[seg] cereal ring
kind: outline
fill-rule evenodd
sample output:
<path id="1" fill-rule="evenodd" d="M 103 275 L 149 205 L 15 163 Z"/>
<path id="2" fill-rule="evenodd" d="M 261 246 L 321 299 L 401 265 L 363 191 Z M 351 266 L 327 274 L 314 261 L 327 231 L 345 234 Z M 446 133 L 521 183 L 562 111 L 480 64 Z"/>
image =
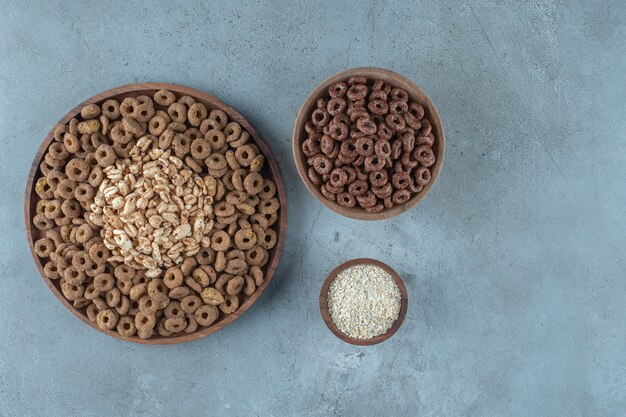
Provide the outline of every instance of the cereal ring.
<path id="1" fill-rule="evenodd" d="M 329 87 L 328 90 L 328 94 L 329 94 L 331 98 L 337 98 L 345 96 L 346 93 L 348 89 L 348 85 L 344 82 L 337 82 Z"/>
<path id="2" fill-rule="evenodd" d="M 223 154 L 217 152 L 213 152 L 205 161 L 206 165 L 207 165 L 208 169 L 216 171 L 223 170 L 227 169 L 227 162 Z"/>
<path id="3" fill-rule="evenodd" d="M 62 282 L 61 286 L 61 290 L 66 299 L 70 301 L 74 301 L 82 297 L 84 290 L 84 286 L 78 284 L 74 284 L 67 282 Z"/>
<path id="4" fill-rule="evenodd" d="M 366 212 L 371 213 L 377 213 L 381 212 L 384 208 L 384 204 L 383 203 L 379 203 L 371 207 L 365 208 L 364 209 Z"/>
<path id="5" fill-rule="evenodd" d="M 224 302 L 224 297 L 219 291 L 214 288 L 206 288 L 202 290 L 201 295 L 202 299 L 206 304 L 211 305 L 218 305 Z"/>
<path id="6" fill-rule="evenodd" d="M 407 188 L 411 193 L 418 193 L 422 191 L 424 186 L 416 184 L 415 181 L 412 181 Z"/>
<path id="7" fill-rule="evenodd" d="M 332 162 L 327 156 L 323 155 L 318 155 L 313 158 L 313 167 L 316 172 L 320 174 L 327 174 L 331 172 L 333 168 Z"/>
<path id="8" fill-rule="evenodd" d="M 239 147 L 235 150 L 235 157 L 237 161 L 241 166 L 246 167 L 251 166 L 252 162 L 257 155 L 257 153 L 252 146 L 248 145 L 244 145 Z"/>
<path id="9" fill-rule="evenodd" d="M 375 100 L 370 100 L 367 107 L 372 114 L 379 115 L 385 115 L 387 114 L 389 109 L 388 106 L 387 102 L 385 100 L 377 99 L 373 99 Z"/>
<path id="10" fill-rule="evenodd" d="M 404 172 L 399 172 L 401 173 L 395 173 L 392 177 L 392 185 L 397 189 L 403 189 L 407 187 L 411 181 L 410 175 L 409 174 Z"/>
<path id="11" fill-rule="evenodd" d="M 409 108 L 408 113 L 409 113 L 419 120 L 423 120 L 425 113 L 424 107 L 418 103 L 414 102 L 409 103 Z"/>
<path id="12" fill-rule="evenodd" d="M 165 317 L 169 318 L 174 317 L 183 317 L 185 316 L 185 312 L 181 309 L 180 302 L 176 301 L 171 301 L 165 308 L 164 313 Z"/>
<path id="13" fill-rule="evenodd" d="M 367 191 L 366 193 L 360 196 L 356 196 L 357 201 L 359 205 L 363 208 L 373 207 L 376 203 L 377 199 L 375 195 L 374 195 L 372 191 Z"/>
<path id="14" fill-rule="evenodd" d="M 236 295 L 228 295 L 225 299 L 224 303 L 223 303 L 219 305 L 219 309 L 225 314 L 231 314 L 235 312 L 238 308 L 239 306 L 239 301 Z"/>
<path id="15" fill-rule="evenodd" d="M 259 193 L 263 190 L 264 186 L 264 182 L 263 178 L 260 174 L 256 173 L 251 173 L 245 177 L 244 182 L 244 187 L 246 191 L 250 194 L 255 195 Z"/>
<path id="16" fill-rule="evenodd" d="M 155 326 L 156 322 L 156 318 L 154 314 L 147 313 L 140 311 L 135 315 L 134 323 L 138 331 L 146 331 L 150 330 Z"/>
<path id="17" fill-rule="evenodd" d="M 97 319 L 97 315 L 99 311 L 96 305 L 92 303 L 88 306 L 86 310 L 86 314 L 88 318 L 91 322 L 96 322 Z"/>
<path id="18" fill-rule="evenodd" d="M 393 190 L 393 187 L 391 183 L 388 182 L 382 186 L 378 187 L 372 187 L 371 190 L 376 197 L 383 199 L 387 197 L 392 194 Z"/>
<path id="19" fill-rule="evenodd" d="M 263 181 L 263 185 L 261 191 L 256 195 L 259 197 L 263 199 L 269 199 L 273 197 L 276 193 L 276 186 L 272 180 L 268 179 L 264 179 Z"/>
<path id="20" fill-rule="evenodd" d="M 348 190 L 349 194 L 350 194 L 356 197 L 364 195 L 368 190 L 368 185 L 366 181 L 362 180 L 354 180 L 349 186 Z"/>
<path id="21" fill-rule="evenodd" d="M 105 246 L 103 242 L 100 242 L 93 244 L 89 250 L 89 255 L 93 262 L 99 265 L 104 265 L 104 264 L 110 255 L 109 249 Z"/>
<path id="22" fill-rule="evenodd" d="M 69 161 L 65 167 L 65 173 L 70 180 L 77 181 L 85 181 L 88 177 L 90 170 L 90 166 L 84 159 L 74 158 Z"/>
<path id="23" fill-rule="evenodd" d="M 347 83 L 348 83 L 348 85 L 352 86 L 356 84 L 367 84 L 367 78 L 363 76 L 352 76 L 354 77 L 350 77 Z"/>
<path id="24" fill-rule="evenodd" d="M 213 120 L 217 123 L 217 128 L 221 130 L 225 127 L 228 122 L 228 118 L 225 112 L 221 110 L 217 109 L 215 109 L 210 112 L 208 119 Z"/>
<path id="25" fill-rule="evenodd" d="M 193 279 L 200 284 L 201 287 L 205 287 L 209 285 L 211 280 L 209 276 L 205 270 L 201 268 L 197 268 L 193 271 L 192 275 Z"/>
<path id="26" fill-rule="evenodd" d="M 54 241 L 48 238 L 42 238 L 35 241 L 34 246 L 34 250 L 38 257 L 46 258 L 49 257 L 51 253 L 55 251 L 56 247 Z"/>
<path id="27" fill-rule="evenodd" d="M 171 289 L 178 287 L 182 285 L 183 279 L 183 274 L 180 268 L 175 266 L 166 270 L 164 276 L 163 281 L 166 286 Z"/>
<path id="28" fill-rule="evenodd" d="M 334 116 L 341 113 L 344 113 L 346 109 L 347 105 L 346 101 L 342 98 L 336 97 L 329 100 L 327 105 L 326 106 L 327 111 L 330 116 Z"/>
<path id="29" fill-rule="evenodd" d="M 276 245 L 277 241 L 277 232 L 271 229 L 266 229 L 268 230 L 265 230 L 262 237 L 259 241 L 259 245 L 265 249 L 269 250 L 270 249 L 271 249 Z"/>
<path id="30" fill-rule="evenodd" d="M 374 151 L 377 156 L 382 159 L 386 158 L 391 156 L 390 155 L 392 150 L 389 142 L 383 139 L 380 139 L 375 142 L 374 149 Z"/>
<path id="31" fill-rule="evenodd" d="M 127 116 L 122 119 L 121 125 L 125 132 L 129 132 L 138 138 L 143 132 L 142 125 L 136 119 L 131 116 Z"/>
<path id="32" fill-rule="evenodd" d="M 207 118 L 201 122 L 199 128 L 201 133 L 204 134 L 211 130 L 220 130 L 219 124 L 215 119 Z"/>
<path id="33" fill-rule="evenodd" d="M 195 127 L 199 126 L 202 121 L 207 118 L 208 112 L 204 104 L 200 103 L 193 103 L 189 108 L 187 118 L 190 124 Z"/>
<path id="34" fill-rule="evenodd" d="M 351 87 L 347 90 L 346 94 L 349 100 L 354 101 L 362 100 L 366 98 L 368 91 L 368 87 L 364 84 L 351 84 Z"/>
<path id="35" fill-rule="evenodd" d="M 413 158 L 420 163 L 421 167 L 429 167 L 433 165 L 436 161 L 432 148 L 425 145 L 422 145 L 415 148 L 412 154 Z"/>
<path id="36" fill-rule="evenodd" d="M 73 267 L 78 271 L 84 271 L 92 266 L 93 262 L 86 251 L 78 251 L 73 254 L 71 262 Z"/>
<path id="37" fill-rule="evenodd" d="M 255 265 L 260 266 L 264 265 L 266 263 L 269 256 L 267 250 L 258 245 L 257 245 L 252 248 L 246 251 L 245 250 L 246 258 L 246 262 L 251 266 Z"/>
<path id="38" fill-rule="evenodd" d="M 53 159 L 63 161 L 67 159 L 70 153 L 67 149 L 62 143 L 58 142 L 53 142 L 48 149 L 48 153 Z"/>
<path id="39" fill-rule="evenodd" d="M 99 312 L 96 319 L 98 325 L 101 329 L 108 330 L 112 330 L 116 325 L 118 321 L 118 313 L 111 309 L 106 309 Z"/>
<path id="40" fill-rule="evenodd" d="M 373 88 L 371 94 L 370 92 L 369 99 L 370 101 L 375 100 L 381 100 L 385 102 L 387 101 L 388 96 L 385 92 L 381 90 L 377 90 Z"/>
<path id="41" fill-rule="evenodd" d="M 95 289 L 93 283 L 90 283 L 85 289 L 84 293 L 84 297 L 90 300 L 92 300 L 100 296 L 101 292 Z"/>
<path id="42" fill-rule="evenodd" d="M 119 289 L 115 287 L 114 287 L 106 293 L 105 298 L 106 302 L 109 307 L 114 308 L 118 306 L 120 304 L 121 300 L 121 293 Z"/>
<path id="43" fill-rule="evenodd" d="M 120 317 L 116 326 L 116 329 L 119 334 L 125 337 L 130 337 L 134 335 L 137 331 L 134 321 L 134 318 L 130 316 L 123 316 Z"/>
<path id="44" fill-rule="evenodd" d="M 311 136 L 304 141 L 301 146 L 303 154 L 307 157 L 313 157 L 321 152 L 321 138 L 318 134 L 313 136 Z"/>
<path id="45" fill-rule="evenodd" d="M 215 322 L 219 316 L 219 309 L 215 306 L 206 304 L 201 306 L 194 312 L 194 316 L 198 324 L 202 326 L 208 326 Z"/>
<path id="46" fill-rule="evenodd" d="M 391 128 L 394 131 L 399 131 L 405 128 L 406 124 L 405 120 L 404 119 L 401 115 L 395 114 L 388 114 L 385 118 L 385 122 L 387 126 Z"/>
<path id="47" fill-rule="evenodd" d="M 240 293 L 243 288 L 245 281 L 243 277 L 241 276 L 236 276 L 231 279 L 228 282 L 226 286 L 226 291 L 228 295 L 236 295 Z"/>
<path id="48" fill-rule="evenodd" d="M 366 157 L 372 155 L 374 152 L 374 141 L 369 137 L 363 137 L 358 139 L 357 139 L 354 146 L 358 154 Z"/>
<path id="49" fill-rule="evenodd" d="M 226 136 L 226 142 L 230 143 L 239 139 L 242 133 L 242 129 L 239 123 L 233 121 L 229 123 L 224 127 L 223 131 Z"/>
<path id="50" fill-rule="evenodd" d="M 61 210 L 65 216 L 71 219 L 76 218 L 81 214 L 81 207 L 79 203 L 74 199 L 64 200 L 61 206 Z M 53 203 L 46 204 L 46 210 L 49 210 L 48 207 L 53 205 Z"/>
<path id="51" fill-rule="evenodd" d="M 194 295 L 190 295 L 185 297 L 180 301 L 180 305 L 182 310 L 187 313 L 193 313 L 202 305 L 202 301 L 198 296 Z"/>
<path id="52" fill-rule="evenodd" d="M 199 138 L 192 141 L 190 148 L 192 157 L 198 159 L 204 159 L 208 158 L 211 153 L 211 143 L 207 139 Z"/>
<path id="53" fill-rule="evenodd" d="M 259 204 L 259 212 L 265 214 L 271 214 L 277 212 L 280 206 L 280 204 L 277 198 L 275 197 L 266 200 L 262 200 Z"/>
<path id="54" fill-rule="evenodd" d="M 377 131 L 377 126 L 375 122 L 369 117 L 365 116 L 367 117 L 361 117 L 356 121 L 356 125 L 357 129 L 367 135 L 374 135 Z"/>
<path id="55" fill-rule="evenodd" d="M 49 219 L 56 219 L 62 216 L 62 206 L 59 200 L 48 200 L 44 207 L 44 215 Z"/>
<path id="56" fill-rule="evenodd" d="M 56 262 L 52 261 L 48 261 L 44 266 L 44 275 L 50 279 L 55 280 L 61 278 L 61 275 L 56 263 Z"/>
<path id="57" fill-rule="evenodd" d="M 103 115 L 107 117 L 110 120 L 114 120 L 119 118 L 121 114 L 120 111 L 120 103 L 116 100 L 110 99 L 105 101 L 102 105 L 102 109 L 101 110 Z"/>
<path id="58" fill-rule="evenodd" d="M 168 106 L 167 112 L 169 116 L 173 122 L 181 123 L 185 123 L 187 119 L 187 108 L 183 103 L 177 102 Z"/>
<path id="59" fill-rule="evenodd" d="M 348 175 L 345 170 L 338 168 L 336 168 L 331 171 L 330 176 L 330 181 L 329 179 L 330 184 L 334 187 L 342 187 L 347 184 L 348 176 Z"/>
<path id="60" fill-rule="evenodd" d="M 181 299 L 185 297 L 191 293 L 190 288 L 186 286 L 180 286 L 175 288 L 174 288 L 169 291 L 168 294 L 169 297 L 175 299 Z M 199 286 L 200 285 L 196 283 L 195 285 Z"/>
<path id="61" fill-rule="evenodd" d="M 119 106 L 119 112 L 122 117 L 132 116 L 135 111 L 136 107 L 140 105 L 140 103 L 136 98 L 132 97 L 128 97 L 123 100 Z"/>
<path id="62" fill-rule="evenodd" d="M 342 141 L 348 138 L 349 131 L 348 127 L 345 123 L 337 122 L 338 123 L 333 122 L 333 123 L 329 125 L 329 136 L 334 140 L 338 141 Z"/>
<path id="63" fill-rule="evenodd" d="M 395 191 L 392 195 L 392 201 L 396 204 L 403 204 L 407 202 L 410 199 L 411 195 L 409 191 L 405 189 Z"/>
<path id="64" fill-rule="evenodd" d="M 238 259 L 232 259 L 227 262 L 224 271 L 230 274 L 237 275 L 244 274 L 248 271 L 248 266 L 244 260 Z"/>
<path id="65" fill-rule="evenodd" d="M 380 187 L 384 185 L 388 182 L 388 176 L 387 171 L 383 170 L 379 170 L 381 171 L 375 171 L 370 173 L 369 176 L 370 183 L 375 187 Z"/>
<path id="66" fill-rule="evenodd" d="M 367 157 L 366 157 L 364 162 L 365 172 L 370 172 L 379 171 L 383 169 L 385 165 L 385 159 L 382 158 L 375 154 Z"/>
<path id="67" fill-rule="evenodd" d="M 321 185 L 320 190 L 323 196 L 328 200 L 332 201 L 336 201 L 336 195 L 328 190 L 327 188 L 327 184 L 322 184 L 322 187 Z"/>
<path id="68" fill-rule="evenodd" d="M 409 98 L 408 92 L 405 90 L 401 88 L 395 87 L 397 88 L 392 88 L 390 94 L 392 101 L 396 101 L 407 102 Z"/>
<path id="69" fill-rule="evenodd" d="M 419 132 L 419 135 L 422 136 L 427 136 L 431 134 L 432 128 L 432 127 L 428 119 L 424 119 L 421 121 L 422 125 L 422 126 Z"/>
<path id="70" fill-rule="evenodd" d="M 164 327 L 168 332 L 177 333 L 183 331 L 187 326 L 187 320 L 183 317 L 169 317 L 164 322 Z"/>
<path id="71" fill-rule="evenodd" d="M 422 187 L 430 182 L 431 178 L 431 173 L 429 169 L 425 167 L 422 166 L 415 170 L 413 176 L 414 174 L 414 180 L 416 185 L 418 186 L 422 186 Z"/>
<path id="72" fill-rule="evenodd" d="M 141 296 L 138 301 L 139 305 L 139 311 L 149 314 L 155 314 L 157 311 L 159 306 L 148 294 Z"/>
<path id="73" fill-rule="evenodd" d="M 174 136 L 174 138 L 172 142 L 172 146 L 177 157 L 183 159 L 190 151 L 191 139 L 183 134 L 179 133 Z"/>
<path id="74" fill-rule="evenodd" d="M 307 175 L 310 181 L 314 184 L 319 186 L 322 182 L 322 180 L 320 176 L 315 170 L 313 167 L 309 167 L 307 173 Z"/>
<path id="75" fill-rule="evenodd" d="M 88 182 L 92 187 L 97 188 L 98 188 L 104 179 L 104 173 L 101 167 L 97 166 L 92 168 L 88 178 Z"/>
<path id="76" fill-rule="evenodd" d="M 241 229 L 236 232 L 234 237 L 235 247 L 241 250 L 246 250 L 252 248 L 256 244 L 257 238 L 256 234 L 250 229 Z"/>
<path id="77" fill-rule="evenodd" d="M 311 121 L 313 125 L 319 128 L 321 128 L 325 126 L 329 123 L 330 119 L 330 115 L 326 109 L 327 108 L 318 108 L 312 112 L 311 117 Z"/>
<path id="78" fill-rule="evenodd" d="M 162 106 L 169 106 L 173 103 L 175 102 L 175 97 L 174 93 L 170 91 L 165 89 L 161 89 L 154 94 L 153 98 L 156 103 Z"/>
<path id="79" fill-rule="evenodd" d="M 157 114 L 150 119 L 148 123 L 148 131 L 153 135 L 158 136 L 162 134 L 167 128 L 168 123 L 166 119 L 162 116 Z"/>
<path id="80" fill-rule="evenodd" d="M 416 139 L 416 145 L 425 145 L 431 147 L 433 146 L 434 142 L 434 137 L 432 133 L 427 136 L 418 136 Z"/>
<path id="81" fill-rule="evenodd" d="M 230 236 L 226 232 L 222 231 L 216 231 L 211 237 L 211 249 L 218 251 L 223 251 L 227 250 L 230 246 Z"/>
<path id="82" fill-rule="evenodd" d="M 336 200 L 338 204 L 344 207 L 354 207 L 356 204 L 356 200 L 355 196 L 349 193 L 344 192 L 337 195 L 337 199 Z"/>
<path id="83" fill-rule="evenodd" d="M 90 184 L 86 183 L 81 183 L 76 187 L 75 192 L 75 198 L 80 202 L 89 202 L 93 200 L 95 194 L 95 190 Z"/>

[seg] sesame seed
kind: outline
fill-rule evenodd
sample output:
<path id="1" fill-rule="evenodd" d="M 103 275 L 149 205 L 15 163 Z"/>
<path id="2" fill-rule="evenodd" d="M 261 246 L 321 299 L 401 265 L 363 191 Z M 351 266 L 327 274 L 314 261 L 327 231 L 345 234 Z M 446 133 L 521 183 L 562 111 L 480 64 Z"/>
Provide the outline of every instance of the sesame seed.
<path id="1" fill-rule="evenodd" d="M 361 264 L 352 266 L 340 272 L 330 284 L 327 298 L 329 314 L 333 322 L 339 330 L 348 336 L 358 339 L 365 340 L 381 335 L 391 328 L 399 315 L 401 304 L 401 292 L 390 274 L 380 267 L 368 264 Z"/>

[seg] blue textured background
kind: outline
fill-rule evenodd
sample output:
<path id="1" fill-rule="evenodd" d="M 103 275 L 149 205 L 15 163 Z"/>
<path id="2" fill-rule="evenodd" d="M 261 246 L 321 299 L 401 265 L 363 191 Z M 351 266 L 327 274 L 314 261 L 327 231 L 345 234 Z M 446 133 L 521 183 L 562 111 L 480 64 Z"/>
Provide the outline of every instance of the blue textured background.
<path id="1" fill-rule="evenodd" d="M 425 1 L 342 2 L 333 6 L 305 0 L 272 2 L 223 2 L 45 1 L 5 0 L 0 3 L 0 303 L 0 416 L 455 416 L 626 416 L 626 7 L 622 1 Z M 143 81 L 176 82 L 210 92 L 242 112 L 273 148 L 285 179 L 291 209 L 287 244 L 278 273 L 259 302 L 238 322 L 200 341 L 179 346 L 149 347 L 120 342 L 90 329 L 68 313 L 43 284 L 29 255 L 22 224 L 22 192 L 33 155 L 48 130 L 68 109 L 96 93 L 118 85 Z M 424 201 L 404 216 L 375 224 L 347 220 L 321 207 L 299 182 L 290 151 L 291 129 L 298 109 L 310 90 L 329 75 L 353 66 L 380 66 L 402 73 L 423 87 L 438 107 L 447 133 L 447 158 L 438 184 Z M 340 261 L 362 256 L 379 258 L 395 267 L 405 279 L 411 297 L 407 321 L 387 343 L 365 349 L 341 343 L 325 328 L 318 311 L 318 292 L 325 274 Z"/>

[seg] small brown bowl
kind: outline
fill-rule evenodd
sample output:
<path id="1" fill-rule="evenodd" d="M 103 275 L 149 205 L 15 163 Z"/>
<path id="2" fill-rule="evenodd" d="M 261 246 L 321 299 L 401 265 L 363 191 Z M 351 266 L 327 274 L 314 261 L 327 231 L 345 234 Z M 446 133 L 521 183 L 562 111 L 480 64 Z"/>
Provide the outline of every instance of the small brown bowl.
<path id="1" fill-rule="evenodd" d="M 60 302 L 79 319 L 96 330 L 119 339 L 135 343 L 157 345 L 182 343 L 202 338 L 222 328 L 236 320 L 252 306 L 268 285 L 278 265 L 284 245 L 287 223 L 287 204 L 285 188 L 278 166 L 267 144 L 245 118 L 234 109 L 216 98 L 204 92 L 184 86 L 166 83 L 142 83 L 125 85 L 111 89 L 91 97 L 68 112 L 47 134 L 34 158 L 27 181 L 24 198 L 24 218 L 27 237 L 33 259 L 45 283 Z M 156 335 L 148 339 L 142 339 L 137 336 L 123 336 L 116 332 L 102 329 L 88 319 L 85 308 L 77 308 L 62 295 L 59 280 L 51 280 L 44 273 L 43 259 L 37 256 L 34 250 L 34 242 L 43 236 L 43 232 L 34 227 L 32 220 L 39 197 L 34 190 L 35 180 L 42 175 L 39 165 L 54 138 L 55 129 L 66 124 L 74 117 L 80 117 L 80 112 L 83 106 L 93 103 L 100 104 L 108 99 L 116 99 L 120 101 L 127 97 L 134 97 L 144 94 L 153 96 L 155 92 L 162 89 L 168 89 L 178 96 L 189 95 L 205 105 L 209 110 L 222 109 L 230 119 L 239 123 L 250 135 L 253 142 L 257 144 L 266 159 L 266 165 L 262 171 L 275 183 L 280 204 L 277 234 L 277 244 L 269 252 L 270 259 L 264 268 L 265 279 L 252 295 L 244 297 L 240 302 L 239 308 L 233 313 L 218 320 L 209 326 L 192 333 L 178 333 L 168 337 Z"/>
<path id="2" fill-rule="evenodd" d="M 402 279 L 398 273 L 388 265 L 378 260 L 367 258 L 356 258 L 343 263 L 334 268 L 329 274 L 325 280 L 321 288 L 319 305 L 323 321 L 333 334 L 343 341 L 351 344 L 364 346 L 378 344 L 388 339 L 399 329 L 403 322 L 407 312 L 408 304 L 408 298 L 407 291 Z M 399 289 L 401 294 L 401 305 L 399 315 L 392 327 L 383 334 L 374 337 L 370 339 L 360 339 L 349 337 L 338 329 L 331 318 L 328 309 L 328 294 L 329 286 L 339 273 L 346 269 L 355 265 L 362 265 L 364 264 L 377 266 L 383 269 L 391 275 Z"/>
<path id="3" fill-rule="evenodd" d="M 315 88 L 305 101 L 298 113 L 295 123 L 292 138 L 292 151 L 298 172 L 307 189 L 325 206 L 339 214 L 353 219 L 366 220 L 380 220 L 392 218 L 412 208 L 427 195 L 434 185 L 440 173 L 443 164 L 445 151 L 445 137 L 443 128 L 440 118 L 434 105 L 423 90 L 407 78 L 388 70 L 372 67 L 361 67 L 347 70 L 330 77 Z M 415 194 L 405 203 L 377 213 L 369 213 L 359 207 L 347 208 L 325 198 L 318 187 L 310 181 L 307 174 L 308 166 L 306 162 L 307 158 L 302 152 L 301 146 L 307 135 L 304 127 L 319 98 L 327 96 L 328 87 L 339 81 L 345 81 L 354 76 L 364 76 L 370 80 L 379 79 L 393 86 L 403 88 L 409 93 L 410 99 L 419 103 L 424 107 L 426 116 L 431 122 L 435 141 L 433 145 L 436 161 L 431 170 L 431 179 L 421 192 Z"/>

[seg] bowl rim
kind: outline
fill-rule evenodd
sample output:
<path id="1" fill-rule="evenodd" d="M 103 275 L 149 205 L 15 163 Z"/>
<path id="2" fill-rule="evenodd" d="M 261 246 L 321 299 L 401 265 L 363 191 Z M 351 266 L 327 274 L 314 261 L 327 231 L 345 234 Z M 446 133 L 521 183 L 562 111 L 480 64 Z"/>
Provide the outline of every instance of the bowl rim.
<path id="1" fill-rule="evenodd" d="M 254 304 L 270 283 L 278 266 L 285 244 L 287 224 L 287 202 L 285 186 L 277 162 L 268 145 L 247 120 L 235 109 L 208 93 L 189 87 L 171 83 L 147 82 L 128 84 L 112 88 L 97 94 L 85 100 L 66 113 L 52 128 L 46 136 L 36 152 L 27 178 L 24 196 L 24 223 L 30 251 L 42 279 L 60 302 L 77 317 L 92 328 L 117 339 L 140 344 L 157 345 L 178 344 L 200 339 L 228 325 L 240 317 Z M 59 280 L 52 280 L 44 274 L 42 261 L 34 251 L 32 216 L 39 197 L 34 191 L 34 181 L 41 173 L 39 166 L 47 149 L 54 140 L 54 133 L 57 127 L 65 125 L 74 117 L 80 114 L 80 110 L 87 104 L 102 102 L 110 98 L 123 99 L 123 97 L 144 94 L 149 91 L 153 93 L 162 89 L 168 89 L 179 96 L 188 95 L 227 113 L 230 119 L 237 122 L 247 131 L 263 153 L 277 188 L 277 196 L 281 205 L 279 211 L 277 244 L 271 251 L 264 281 L 247 300 L 239 306 L 238 310 L 218 322 L 192 333 L 180 333 L 175 336 L 166 336 L 156 335 L 148 339 L 142 339 L 136 336 L 122 336 L 118 332 L 102 329 L 88 319 L 81 309 L 74 307 L 70 301 L 66 299 L 54 283 Z"/>
<path id="2" fill-rule="evenodd" d="M 330 331 L 338 338 L 347 343 L 355 345 L 364 346 L 374 345 L 382 342 L 388 339 L 396 333 L 403 323 L 408 309 L 408 295 L 406 287 L 401 277 L 392 267 L 381 261 L 369 258 L 357 258 L 346 261 L 340 264 L 330 271 L 323 283 L 320 292 L 319 306 L 321 315 L 324 322 Z M 355 265 L 364 265 L 364 264 L 377 266 L 383 269 L 390 274 L 401 293 L 401 305 L 398 317 L 392 326 L 384 333 L 369 339 L 359 339 L 351 337 L 340 331 L 333 322 L 328 311 L 328 294 L 329 286 L 339 273 L 348 268 Z"/>
<path id="3" fill-rule="evenodd" d="M 292 153 L 299 176 L 309 192 L 326 207 L 341 215 L 352 219 L 369 221 L 390 219 L 407 211 L 415 206 L 428 194 L 435 184 L 440 174 L 445 158 L 445 132 L 439 115 L 434 105 L 428 96 L 419 86 L 409 79 L 393 71 L 377 67 L 355 67 L 337 73 L 327 78 L 315 87 L 304 101 L 297 114 L 292 134 Z M 325 198 L 317 186 L 312 183 L 308 177 L 306 163 L 300 146 L 305 137 L 304 130 L 304 125 L 309 117 L 309 113 L 317 99 L 326 91 L 329 86 L 338 81 L 344 81 L 353 76 L 359 75 L 369 78 L 380 78 L 391 82 L 396 86 L 400 86 L 408 91 L 412 99 L 423 105 L 432 124 L 433 131 L 435 131 L 435 142 L 437 146 L 436 161 L 431 172 L 431 180 L 422 191 L 416 194 L 404 204 L 397 205 L 390 209 L 385 209 L 378 213 L 369 213 L 359 207 L 347 208 Z M 416 99 L 415 95 L 419 96 L 419 100 Z"/>

